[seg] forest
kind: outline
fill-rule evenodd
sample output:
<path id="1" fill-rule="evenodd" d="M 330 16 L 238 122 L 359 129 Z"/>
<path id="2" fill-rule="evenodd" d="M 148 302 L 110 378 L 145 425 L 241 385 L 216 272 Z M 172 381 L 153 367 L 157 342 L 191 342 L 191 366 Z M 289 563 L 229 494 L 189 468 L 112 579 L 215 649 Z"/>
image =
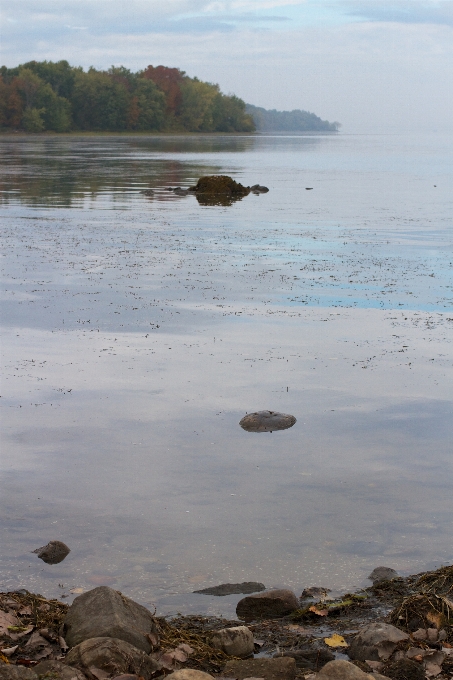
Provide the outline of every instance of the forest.
<path id="1" fill-rule="evenodd" d="M 265 110 L 264 108 L 246 104 L 246 112 L 252 116 L 257 130 L 260 131 L 288 131 L 319 131 L 336 132 L 341 124 L 337 122 L 330 123 L 329 121 L 324 120 L 312 113 L 298 109 L 290 111 Z"/>
<path id="2" fill-rule="evenodd" d="M 252 116 L 246 113 L 244 101 L 234 95 L 223 95 L 218 85 L 191 78 L 178 68 L 148 66 L 145 70 L 134 73 L 123 67 L 111 67 L 107 72 L 90 68 L 86 72 L 80 67 L 72 67 L 65 59 L 57 62 L 45 61 L 32 61 L 14 68 L 0 67 L 0 130 L 16 130 L 36 133 L 43 132 L 97 131 L 114 132 L 140 131 L 189 132 L 254 132 L 255 126 Z"/>

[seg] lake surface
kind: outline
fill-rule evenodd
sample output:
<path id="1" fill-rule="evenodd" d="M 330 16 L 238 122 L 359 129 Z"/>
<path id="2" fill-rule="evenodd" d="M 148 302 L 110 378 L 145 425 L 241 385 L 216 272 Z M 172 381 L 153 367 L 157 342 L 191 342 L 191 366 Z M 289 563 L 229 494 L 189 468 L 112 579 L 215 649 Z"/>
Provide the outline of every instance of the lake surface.
<path id="1" fill-rule="evenodd" d="M 371 569 L 382 564 L 408 574 L 452 562 L 453 339 L 452 137 L 336 135 L 0 137 L 1 176 L 3 348 L 0 589 L 25 588 L 70 602 L 77 592 L 105 583 L 162 612 L 233 614 L 239 595 L 222 598 L 191 594 L 193 590 L 222 583 L 257 580 L 269 587 L 327 586 L 340 591 L 364 586 Z M 204 174 L 228 174 L 244 184 L 265 184 L 270 193 L 248 196 L 230 206 L 202 206 L 193 195 L 177 197 L 166 187 L 191 186 Z M 237 423 L 245 414 L 265 408 L 295 415 L 298 421 L 290 430 L 259 434 L 244 432 Z M 72 551 L 59 565 L 47 565 L 30 552 L 52 540 L 63 540 Z"/>

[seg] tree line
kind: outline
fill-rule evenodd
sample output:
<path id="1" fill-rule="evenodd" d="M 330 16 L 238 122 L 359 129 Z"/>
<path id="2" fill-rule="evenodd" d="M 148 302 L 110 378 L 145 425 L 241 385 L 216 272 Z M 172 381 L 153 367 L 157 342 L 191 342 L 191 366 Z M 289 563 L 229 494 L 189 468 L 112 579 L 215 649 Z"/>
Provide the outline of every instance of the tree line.
<path id="1" fill-rule="evenodd" d="M 327 120 L 323 120 L 313 113 L 297 109 L 290 111 L 267 110 L 263 108 L 247 104 L 246 111 L 253 117 L 257 131 L 321 131 L 336 132 L 340 126 L 340 123 L 336 122 L 331 123 Z"/>
<path id="2" fill-rule="evenodd" d="M 251 132 L 255 130 L 254 118 L 246 112 L 246 105 L 239 97 L 222 94 L 218 85 L 191 78 L 179 69 L 162 66 L 148 66 L 145 70 L 134 73 L 124 67 L 111 67 L 107 72 L 90 67 L 87 72 L 80 67 L 72 67 L 66 60 L 57 62 L 32 61 L 14 68 L 0 67 L 0 128 L 38 132 L 100 131 L 113 132 L 139 131 L 210 132 Z"/>

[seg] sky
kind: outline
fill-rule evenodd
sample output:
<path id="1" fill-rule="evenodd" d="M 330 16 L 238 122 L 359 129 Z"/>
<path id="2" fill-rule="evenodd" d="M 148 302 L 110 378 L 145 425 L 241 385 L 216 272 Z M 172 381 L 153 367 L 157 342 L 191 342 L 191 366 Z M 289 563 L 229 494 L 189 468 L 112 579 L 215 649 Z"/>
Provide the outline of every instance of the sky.
<path id="1" fill-rule="evenodd" d="M 73 65 L 106 69 L 113 65 L 123 65 L 135 71 L 157 64 L 180 68 L 191 76 L 219 84 L 223 92 L 236 94 L 250 104 L 283 110 L 302 109 L 314 112 L 324 119 L 341 122 L 343 133 L 423 131 L 452 132 L 453 125 L 453 0 L 126 0 L 2 0 L 0 15 L 1 45 L 0 62 L 10 67 L 32 60 L 67 60 Z"/>

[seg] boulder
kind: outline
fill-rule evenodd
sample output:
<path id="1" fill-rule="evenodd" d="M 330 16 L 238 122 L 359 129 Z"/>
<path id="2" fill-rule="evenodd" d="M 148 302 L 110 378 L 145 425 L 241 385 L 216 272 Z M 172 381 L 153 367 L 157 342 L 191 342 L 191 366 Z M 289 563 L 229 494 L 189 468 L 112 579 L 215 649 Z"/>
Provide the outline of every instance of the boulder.
<path id="1" fill-rule="evenodd" d="M 44 676 L 45 680 L 47 680 L 47 676 L 51 680 L 86 680 L 85 675 L 78 669 L 56 660 L 44 660 L 32 669 L 39 677 Z"/>
<path id="2" fill-rule="evenodd" d="M 0 680 L 38 680 L 37 674 L 32 670 L 23 666 L 18 666 L 1 662 L 0 663 Z"/>
<path id="3" fill-rule="evenodd" d="M 96 671 L 101 670 L 113 677 L 123 674 L 135 674 L 142 677 L 146 680 L 151 680 L 152 676 L 161 668 L 160 664 L 143 652 L 122 639 L 116 639 L 109 637 L 99 637 L 86 640 L 70 650 L 65 659 L 66 664 L 78 668 L 91 680 L 99 680 Z"/>
<path id="4" fill-rule="evenodd" d="M 248 414 L 241 419 L 239 423 L 242 428 L 249 432 L 271 432 L 291 428 L 296 422 L 295 416 L 267 410 Z"/>
<path id="5" fill-rule="evenodd" d="M 234 594 L 249 594 L 266 590 L 264 584 L 257 582 L 243 582 L 236 584 L 223 584 L 216 586 L 194 591 L 194 593 L 205 594 L 219 596 L 224 596 Z"/>
<path id="6" fill-rule="evenodd" d="M 266 186 L 258 185 L 260 184 L 256 184 L 252 186 L 251 185 L 250 189 L 252 192 L 256 194 L 265 193 L 269 192 L 269 190 Z"/>
<path id="7" fill-rule="evenodd" d="M 243 661 L 235 660 L 228 661 L 223 670 L 222 675 L 225 677 L 234 678 L 237 680 L 243 680 L 246 678 L 262 678 L 265 680 L 294 680 L 296 673 L 296 664 L 294 659 L 286 657 L 287 658 L 265 658 L 246 660 Z"/>
<path id="8" fill-rule="evenodd" d="M 397 571 L 391 568 L 383 566 L 379 566 L 374 569 L 368 577 L 374 584 L 380 581 L 387 581 L 397 577 L 398 575 Z"/>
<path id="9" fill-rule="evenodd" d="M 57 564 L 64 560 L 70 552 L 69 546 L 60 541 L 50 541 L 48 544 L 40 548 L 38 548 L 32 552 L 38 555 L 38 559 L 39 558 L 48 564 Z"/>
<path id="10" fill-rule="evenodd" d="M 166 675 L 166 680 L 213 680 L 213 676 L 209 674 L 199 670 L 193 669 L 181 669 L 174 672 L 167 676 Z"/>
<path id="11" fill-rule="evenodd" d="M 245 187 L 228 176 L 220 175 L 214 175 L 212 176 L 205 176 L 200 178 L 194 188 L 195 193 L 202 194 L 236 196 L 244 196 L 250 193 L 250 187 Z"/>
<path id="12" fill-rule="evenodd" d="M 245 626 L 235 626 L 237 627 L 226 628 L 215 632 L 212 637 L 211 643 L 214 648 L 222 650 L 227 655 L 245 658 L 251 656 L 254 651 L 254 637 L 250 629 Z"/>
<path id="13" fill-rule="evenodd" d="M 331 589 L 324 587 L 310 587 L 304 589 L 301 595 L 301 599 L 306 598 L 321 598 L 326 597 L 327 593 L 331 592 Z"/>
<path id="14" fill-rule="evenodd" d="M 319 672 L 316 677 L 316 680 L 372 680 L 374 676 L 366 673 L 353 663 L 343 660 L 334 660 L 326 664 Z"/>
<path id="15" fill-rule="evenodd" d="M 294 611 L 300 607 L 300 603 L 293 591 L 285 589 L 276 589 L 248 596 L 240 600 L 236 608 L 237 618 L 249 620 L 257 618 L 272 618 L 284 616 Z"/>
<path id="16" fill-rule="evenodd" d="M 158 630 L 154 617 L 147 609 L 107 586 L 99 586 L 77 597 L 70 608 L 64 622 L 65 639 L 69 647 L 73 647 L 88 639 L 95 638 L 113 638 L 122 640 L 149 654 L 153 648 L 152 640 L 158 643 Z"/>
<path id="17" fill-rule="evenodd" d="M 394 626 L 384 623 L 372 623 L 360 629 L 358 634 L 353 638 L 347 651 L 348 656 L 352 659 L 365 662 L 366 660 L 379 661 L 386 661 L 391 655 L 400 641 L 409 639 L 408 635 Z"/>
<path id="18" fill-rule="evenodd" d="M 316 672 L 329 662 L 335 659 L 334 654 L 325 649 L 314 647 L 308 647 L 291 651 L 280 652 L 274 655 L 274 658 L 287 657 L 295 658 L 297 668 L 309 670 Z"/>

